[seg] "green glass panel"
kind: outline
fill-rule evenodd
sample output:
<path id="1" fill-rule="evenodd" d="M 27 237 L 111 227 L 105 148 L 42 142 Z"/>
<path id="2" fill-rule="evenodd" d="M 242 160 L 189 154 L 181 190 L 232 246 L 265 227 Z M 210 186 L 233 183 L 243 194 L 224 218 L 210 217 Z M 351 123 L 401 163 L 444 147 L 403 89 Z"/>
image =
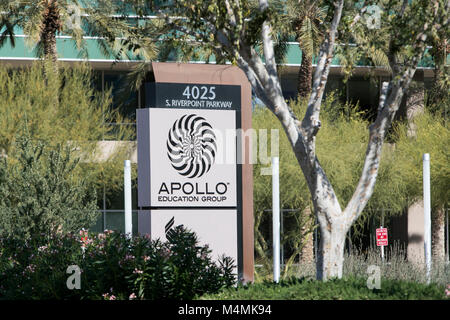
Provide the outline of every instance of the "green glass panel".
<path id="1" fill-rule="evenodd" d="M 10 41 L 6 41 L 4 45 L 0 49 L 0 59 L 6 60 L 15 58 L 20 59 L 32 59 L 36 57 L 33 47 L 25 43 L 26 38 L 20 36 L 15 38 L 15 47 L 12 47 Z M 57 38 L 57 46 L 58 54 L 61 59 L 72 60 L 79 60 L 83 58 L 75 43 L 72 39 L 62 38 Z M 89 60 L 114 61 L 113 56 L 103 53 L 99 45 L 98 39 L 85 39 Z M 291 43 L 288 45 L 287 56 L 285 62 L 286 64 L 295 65 L 300 65 L 302 56 L 301 51 L 297 43 Z M 423 59 L 419 62 L 419 67 L 434 67 L 434 64 L 430 55 L 428 54 L 427 49 Z M 339 60 L 335 57 L 331 64 L 335 66 L 339 65 Z M 177 56 L 175 50 L 173 54 L 168 57 L 172 60 L 175 60 Z M 137 58 L 132 56 L 130 52 L 128 53 L 132 60 L 140 60 Z M 365 64 L 362 60 L 357 66 L 364 66 Z M 447 62 L 450 63 L 450 53 L 447 57 Z M 22 33 L 20 29 L 17 29 L 17 35 Z M 315 56 L 312 63 L 317 63 Z M 210 62 L 215 62 L 214 57 L 213 56 Z M 202 61 L 201 58 L 197 61 Z"/>

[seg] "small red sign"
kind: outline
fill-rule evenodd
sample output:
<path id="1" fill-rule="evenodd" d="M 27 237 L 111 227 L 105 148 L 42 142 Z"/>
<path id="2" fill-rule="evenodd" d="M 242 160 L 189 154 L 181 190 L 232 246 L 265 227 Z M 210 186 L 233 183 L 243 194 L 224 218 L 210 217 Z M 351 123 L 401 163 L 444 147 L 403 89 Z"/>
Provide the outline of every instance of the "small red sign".
<path id="1" fill-rule="evenodd" d="M 388 233 L 387 228 L 377 228 L 376 230 L 376 234 L 377 246 L 387 246 L 388 244 Z"/>

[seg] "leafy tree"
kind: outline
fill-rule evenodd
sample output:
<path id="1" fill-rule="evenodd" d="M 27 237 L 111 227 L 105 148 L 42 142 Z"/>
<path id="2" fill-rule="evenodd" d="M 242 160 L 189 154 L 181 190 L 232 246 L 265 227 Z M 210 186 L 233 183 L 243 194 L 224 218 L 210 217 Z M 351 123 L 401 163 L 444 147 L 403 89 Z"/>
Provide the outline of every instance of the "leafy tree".
<path id="1" fill-rule="evenodd" d="M 4 157 L 0 160 L 0 236 L 18 239 L 35 240 L 41 237 L 49 239 L 50 235 L 58 231 L 62 232 L 73 231 L 88 227 L 94 223 L 98 214 L 97 210 L 95 190 L 86 178 L 74 179 L 75 168 L 79 165 L 79 158 L 74 158 L 69 146 L 63 148 L 60 143 L 53 150 L 48 144 L 40 141 L 34 142 L 30 139 L 30 135 L 26 133 L 16 141 L 18 155 L 17 159 Z"/>
<path id="2" fill-rule="evenodd" d="M 376 67 L 384 69 L 391 72 L 389 60 L 388 56 L 389 52 L 389 40 L 391 36 L 391 26 L 388 24 L 380 24 L 382 17 L 377 15 L 381 10 L 379 6 L 381 3 L 370 1 L 361 1 L 355 4 L 355 0 L 349 3 L 343 19 L 344 23 L 341 26 L 341 33 L 340 40 L 343 45 L 336 47 L 336 54 L 339 58 L 340 63 L 343 67 L 344 77 L 344 82 L 350 77 L 356 65 L 364 61 L 364 65 L 369 67 L 369 75 Z"/>
<path id="3" fill-rule="evenodd" d="M 317 150 L 322 165 L 328 174 L 331 182 L 335 187 L 336 195 L 343 201 L 350 201 L 353 191 L 354 185 L 358 183 L 359 173 L 364 163 L 365 145 L 367 141 L 366 133 L 369 123 L 365 114 L 358 110 L 358 105 L 342 104 L 336 103 L 336 96 L 329 94 L 322 106 L 322 118 L 323 128 L 318 135 Z M 292 254 L 287 255 L 286 270 L 297 257 L 307 254 L 304 249 L 312 239 L 311 234 L 314 229 L 314 218 L 308 216 L 306 208 L 310 205 L 311 197 L 307 191 L 307 184 L 286 136 L 280 135 L 279 139 L 280 167 L 280 193 L 281 209 L 296 209 L 296 211 L 285 213 L 283 242 Z M 408 198 L 411 181 L 403 166 L 398 165 L 397 149 L 391 144 L 385 144 L 376 185 L 373 194 L 361 216 L 354 226 L 352 234 L 359 231 L 366 219 L 379 212 L 380 208 L 390 209 L 389 213 L 396 214 L 401 213 L 406 205 L 412 200 Z M 270 238 L 270 228 L 266 227 L 271 224 L 270 215 L 266 210 L 271 208 L 271 176 L 261 175 L 261 171 L 267 164 L 259 163 L 254 165 L 254 188 L 255 244 L 256 253 L 263 263 L 270 267 L 271 262 L 270 258 L 271 248 L 265 239 Z M 254 130 L 282 130 L 281 124 L 271 114 L 269 110 L 258 108 L 253 113 L 252 121 Z M 305 112 L 306 100 L 290 101 L 290 106 L 298 117 L 302 117 Z M 301 258 L 301 262 L 312 262 L 305 260 Z M 267 145 L 272 145 L 270 139 Z"/>
<path id="4" fill-rule="evenodd" d="M 369 135 L 365 157 L 360 178 L 345 209 L 342 208 L 332 184 L 319 159 L 316 150 L 316 139 L 321 127 L 320 115 L 322 99 L 327 81 L 344 6 L 344 0 L 327 2 L 327 16 L 324 20 L 324 39 L 320 47 L 311 91 L 304 118 L 300 121 L 284 99 L 278 74 L 272 25 L 276 24 L 281 13 L 266 0 L 253 1 L 247 0 L 220 0 L 207 2 L 198 0 L 177 0 L 154 8 L 166 25 L 177 31 L 169 35 L 176 39 L 179 34 L 187 35 L 213 48 L 217 57 L 224 57 L 241 68 L 246 75 L 255 94 L 278 119 L 282 125 L 304 175 L 311 195 L 315 214 L 319 223 L 321 235 L 317 265 L 317 278 L 325 280 L 331 277 L 342 277 L 344 244 L 346 233 L 361 214 L 373 192 L 379 169 L 383 143 L 387 132 L 426 48 L 429 35 L 437 30 L 448 27 L 448 2 L 439 0 L 429 1 L 421 0 L 383 3 L 385 8 L 381 15 L 381 24 L 389 29 L 389 38 L 386 44 L 390 66 L 392 71 L 392 79 L 383 85 L 376 120 L 369 127 Z M 263 49 L 263 57 L 260 56 L 255 48 L 258 43 Z M 135 1 L 141 15 L 145 11 L 139 1 Z M 345 27 L 351 23 L 350 19 L 346 18 Z"/>
<path id="5" fill-rule="evenodd" d="M 429 32 L 425 41 L 429 47 L 426 57 L 432 58 L 435 66 L 433 83 L 426 102 L 424 95 L 424 85 L 423 80 L 413 81 L 407 90 L 406 111 L 406 117 L 408 124 L 407 134 L 411 136 L 410 143 L 407 148 L 405 142 L 406 137 L 397 134 L 392 140 L 401 137 L 402 148 L 406 148 L 403 152 L 407 149 L 412 152 L 418 147 L 423 147 L 422 151 L 426 152 L 425 144 L 413 146 L 416 140 L 414 136 L 418 134 L 415 118 L 425 111 L 425 107 L 446 117 L 449 109 L 450 101 L 449 90 L 450 86 L 448 68 L 446 63 L 448 50 L 446 44 L 450 34 L 449 28 L 436 27 Z M 368 23 L 367 11 L 374 3 L 367 1 L 361 4 L 360 12 L 343 28 L 347 31 L 343 34 L 350 39 L 346 41 L 354 41 L 356 46 L 342 50 L 342 62 L 350 75 L 354 65 L 359 60 L 364 60 L 374 66 L 385 67 L 392 75 L 393 71 L 389 63 L 392 58 L 390 43 L 394 43 L 389 40 L 392 36 L 389 25 L 382 24 L 377 28 L 368 28 L 363 25 Z M 443 239 L 444 222 L 444 202 L 438 201 L 442 206 L 433 210 L 433 239 Z M 388 3 L 377 2 L 377 10 L 389 18 L 389 11 L 392 5 Z M 401 49 L 396 51 L 396 60 L 401 61 L 408 61 L 409 50 Z M 445 8 L 441 2 L 442 11 L 436 11 L 443 16 L 443 24 L 448 23 L 448 2 Z M 414 181 L 405 173 L 399 172 L 398 176 L 403 183 L 410 185 Z M 439 243 L 433 252 L 439 252 L 442 260 L 444 245 L 442 240 L 432 242 Z M 410 199 L 417 199 L 419 194 L 411 190 Z M 418 137 L 419 140 L 431 135 L 423 130 L 420 134 L 426 137 Z M 444 175 L 441 177 L 445 179 L 445 172 L 440 172 Z M 417 122 L 423 124 L 423 119 Z M 402 5 L 406 9 L 407 3 Z M 437 123 L 442 122 L 436 118 Z M 446 135 L 438 135 L 442 137 Z"/>
<path id="6" fill-rule="evenodd" d="M 345 71 L 346 78 L 350 77 L 356 64 L 362 61 L 368 66 L 374 67 L 383 68 L 387 71 L 392 74 L 389 58 L 390 47 L 389 46 L 389 40 L 392 36 L 389 25 L 380 23 L 376 20 L 390 14 L 385 12 L 390 10 L 393 4 L 380 1 L 361 1 L 350 10 L 344 20 L 343 30 L 341 37 L 341 41 L 354 44 L 338 47 L 337 53 L 340 59 L 340 63 Z M 449 28 L 438 27 L 431 31 L 425 40 L 429 47 L 424 59 L 432 60 L 434 64 L 434 75 L 432 87 L 429 93 L 427 104 L 434 109 L 439 109 L 443 114 L 448 113 L 448 94 L 450 86 L 449 71 L 447 62 L 448 46 L 448 39 L 450 35 Z M 400 50 L 396 53 L 398 60 L 403 60 L 407 59 L 408 53 L 404 51 Z M 443 24 L 446 23 L 445 14 L 448 22 L 448 9 L 443 8 L 441 12 L 444 18 Z M 413 112 L 412 117 L 408 117 L 408 120 L 412 120 L 413 116 L 423 111 L 424 103 L 422 103 L 419 112 Z M 420 83 L 418 88 L 423 92 L 423 83 Z M 406 8 L 406 4 L 402 5 Z M 420 100 L 424 100 L 422 96 Z"/>

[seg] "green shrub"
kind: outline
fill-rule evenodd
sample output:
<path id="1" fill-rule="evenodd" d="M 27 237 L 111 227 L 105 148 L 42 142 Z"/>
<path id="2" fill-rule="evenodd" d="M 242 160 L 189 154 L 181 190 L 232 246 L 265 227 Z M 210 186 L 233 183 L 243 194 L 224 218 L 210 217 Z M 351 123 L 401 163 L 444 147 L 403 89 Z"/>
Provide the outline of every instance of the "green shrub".
<path id="1" fill-rule="evenodd" d="M 196 235 L 180 226 L 173 230 L 171 239 L 166 242 L 151 240 L 143 235 L 129 239 L 123 234 L 108 231 L 98 234 L 55 234 L 46 242 L 32 242 L 9 239 L 0 239 L 0 299 L 105 299 L 109 300 L 122 299 L 191 299 L 196 296 L 215 293 L 234 284 L 234 266 L 230 257 L 223 257 L 219 264 L 213 261 L 208 246 L 199 246 Z M 70 265 L 78 265 L 81 271 L 81 288 L 71 290 L 67 288 L 66 282 L 71 275 L 65 272 Z"/>
<path id="2" fill-rule="evenodd" d="M 395 280 L 381 279 L 381 284 L 380 289 L 369 289 L 366 282 L 367 278 L 350 277 L 343 279 L 335 279 L 325 282 L 303 278 L 293 278 L 281 281 L 277 284 L 267 281 L 246 286 L 240 286 L 237 288 L 228 288 L 215 295 L 204 295 L 200 299 L 209 300 L 302 300 L 379 300 L 383 299 L 394 300 L 441 299 L 446 299 L 446 292 L 444 286 L 436 285 L 429 285 L 418 283 Z"/>
<path id="3" fill-rule="evenodd" d="M 415 117 L 412 127 L 415 131 L 415 137 L 408 134 L 408 126 L 396 126 L 394 131 L 397 142 L 396 145 L 395 160 L 404 177 L 404 183 L 411 201 L 415 201 L 422 198 L 423 194 L 423 184 L 422 180 L 423 166 L 423 162 L 422 158 L 424 153 L 429 153 L 431 161 L 430 169 L 431 189 L 431 201 L 432 207 L 443 207 L 449 203 L 450 199 L 450 166 L 448 165 L 450 161 L 450 152 L 448 146 L 450 139 L 450 132 L 448 124 L 440 117 L 426 111 Z"/>

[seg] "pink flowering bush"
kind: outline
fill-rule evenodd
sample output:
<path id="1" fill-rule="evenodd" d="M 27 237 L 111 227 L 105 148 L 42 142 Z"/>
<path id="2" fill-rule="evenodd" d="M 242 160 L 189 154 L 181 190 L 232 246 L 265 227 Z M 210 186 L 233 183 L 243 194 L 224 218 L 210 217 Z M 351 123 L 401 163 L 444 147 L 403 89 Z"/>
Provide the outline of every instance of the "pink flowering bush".
<path id="1" fill-rule="evenodd" d="M 85 293 L 86 298 L 95 299 L 99 293 L 113 295 L 118 299 L 190 299 L 209 292 L 216 292 L 225 287 L 231 286 L 236 282 L 233 273 L 234 265 L 230 258 L 225 257 L 218 263 L 213 261 L 208 246 L 199 246 L 196 235 L 180 227 L 175 228 L 170 241 L 162 242 L 158 240 L 152 241 L 147 237 L 135 237 L 129 240 L 124 234 L 116 233 L 109 233 L 105 236 L 101 234 L 95 236 L 90 244 L 86 246 L 84 263 L 92 267 L 86 267 L 81 280 L 90 284 Z"/>
<path id="2" fill-rule="evenodd" d="M 82 259 L 82 253 L 80 249 L 80 243 L 77 236 L 70 234 L 64 235 L 60 234 L 56 234 L 51 236 L 45 244 L 35 241 L 24 241 L 9 239 L 0 239 L 0 299 L 69 299 L 77 297 L 77 293 L 67 289 L 66 282 L 68 275 L 66 272 L 67 267 L 74 264 Z"/>
<path id="3" fill-rule="evenodd" d="M 110 231 L 98 234 L 89 233 L 83 230 L 78 234 L 56 234 L 44 243 L 32 243 L 18 240 L 0 239 L 0 299 L 91 299 L 114 300 L 163 299 L 190 299 L 208 293 L 214 293 L 225 287 L 230 287 L 235 283 L 234 266 L 231 258 L 223 257 L 220 262 L 213 261 L 208 246 L 199 246 L 196 235 L 180 227 L 176 227 L 169 242 L 151 241 L 148 237 L 138 236 L 130 239 L 123 234 Z M 70 275 L 65 272 L 70 265 L 78 265 L 81 271 L 81 289 L 67 289 L 66 282 Z"/>

